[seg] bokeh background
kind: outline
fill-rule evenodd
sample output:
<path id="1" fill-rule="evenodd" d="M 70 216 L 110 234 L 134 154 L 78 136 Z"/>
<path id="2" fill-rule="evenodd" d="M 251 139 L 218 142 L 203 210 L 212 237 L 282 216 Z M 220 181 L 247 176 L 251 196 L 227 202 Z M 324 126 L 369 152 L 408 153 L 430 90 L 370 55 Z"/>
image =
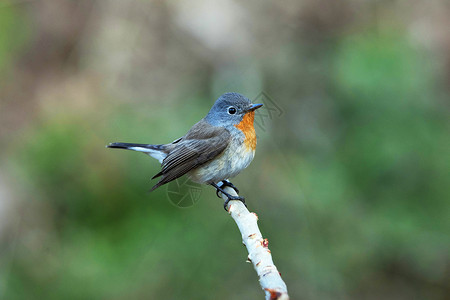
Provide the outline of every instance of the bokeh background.
<path id="1" fill-rule="evenodd" d="M 0 8 L 0 299 L 260 299 L 264 298 L 252 266 L 245 263 L 247 254 L 236 226 L 224 210 L 212 187 L 204 187 L 198 202 L 189 208 L 177 208 L 168 199 L 166 186 L 149 194 L 150 179 L 158 170 L 158 162 L 139 153 L 104 149 L 108 142 L 164 143 L 175 139 L 206 114 L 215 99 L 224 92 L 235 91 L 255 100 L 262 92 L 280 108 L 278 112 L 260 110 L 257 154 L 251 166 L 233 181 L 246 198 L 250 209 L 259 215 L 262 234 L 269 239 L 274 260 L 288 286 L 292 299 L 449 299 L 450 258 L 450 153 L 449 116 L 450 74 L 450 4 L 447 0 L 413 1 L 314 0 L 286 1 L 146 1 L 100 0 L 94 1 L 28 0 L 2 0 Z"/>

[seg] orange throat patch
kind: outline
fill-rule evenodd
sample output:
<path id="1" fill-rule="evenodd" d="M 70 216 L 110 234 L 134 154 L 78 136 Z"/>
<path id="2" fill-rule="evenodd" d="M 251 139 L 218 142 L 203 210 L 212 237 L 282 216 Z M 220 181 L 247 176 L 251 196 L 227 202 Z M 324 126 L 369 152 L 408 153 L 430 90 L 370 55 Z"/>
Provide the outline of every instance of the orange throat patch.
<path id="1" fill-rule="evenodd" d="M 235 127 L 243 132 L 245 136 L 244 143 L 247 149 L 250 150 L 254 151 L 256 148 L 256 135 L 254 127 L 254 117 L 255 113 L 256 112 L 252 111 L 245 114 L 242 120 L 239 124 L 233 126 L 235 126 Z"/>

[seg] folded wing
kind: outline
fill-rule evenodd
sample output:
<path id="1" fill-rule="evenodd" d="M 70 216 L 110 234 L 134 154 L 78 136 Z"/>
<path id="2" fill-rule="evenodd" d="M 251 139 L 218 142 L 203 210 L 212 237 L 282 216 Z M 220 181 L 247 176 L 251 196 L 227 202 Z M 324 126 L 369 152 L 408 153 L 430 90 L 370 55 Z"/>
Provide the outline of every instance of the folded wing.
<path id="1" fill-rule="evenodd" d="M 151 179 L 161 176 L 160 181 L 150 190 L 153 190 L 177 178 L 213 159 L 223 152 L 228 145 L 231 135 L 226 129 L 210 125 L 206 121 L 202 120 L 193 126 L 189 132 L 175 144 L 169 144 L 171 148 L 167 156 L 162 163 L 162 170 Z"/>

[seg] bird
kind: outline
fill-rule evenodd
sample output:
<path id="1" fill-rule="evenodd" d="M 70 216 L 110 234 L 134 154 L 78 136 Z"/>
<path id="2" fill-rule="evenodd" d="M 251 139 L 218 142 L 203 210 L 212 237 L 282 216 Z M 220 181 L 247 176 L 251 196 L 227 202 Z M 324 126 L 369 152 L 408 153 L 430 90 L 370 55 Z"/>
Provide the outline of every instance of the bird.
<path id="1" fill-rule="evenodd" d="M 167 144 L 143 144 L 114 142 L 105 147 L 109 148 L 126 149 L 145 153 L 158 160 L 161 164 L 161 171 L 151 178 L 160 178 L 158 182 L 152 187 L 151 191 L 182 176 L 187 174 L 192 181 L 213 186 L 218 197 L 220 192 L 227 197 L 223 207 L 227 210 L 227 205 L 230 200 L 240 200 L 245 204 L 244 197 L 231 195 L 223 190 L 225 186 L 232 187 L 239 195 L 239 190 L 228 180 L 239 174 L 243 169 L 247 168 L 254 158 L 257 140 L 254 125 L 255 110 L 263 106 L 263 104 L 254 104 L 242 94 L 231 92 L 222 95 L 217 99 L 205 117 L 191 127 L 185 135 Z"/>

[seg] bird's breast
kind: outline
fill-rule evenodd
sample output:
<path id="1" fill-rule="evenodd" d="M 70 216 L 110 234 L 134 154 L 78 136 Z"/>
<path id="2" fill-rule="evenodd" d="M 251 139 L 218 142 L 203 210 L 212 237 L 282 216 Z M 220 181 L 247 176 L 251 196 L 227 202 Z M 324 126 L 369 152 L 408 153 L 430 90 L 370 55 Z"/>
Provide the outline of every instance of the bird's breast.
<path id="1" fill-rule="evenodd" d="M 251 151 L 255 151 L 256 147 L 256 135 L 254 127 L 254 117 L 255 113 L 256 112 L 253 111 L 246 113 L 243 117 L 242 121 L 238 124 L 234 126 L 243 133 L 245 137 L 243 142 L 246 148 Z"/>

